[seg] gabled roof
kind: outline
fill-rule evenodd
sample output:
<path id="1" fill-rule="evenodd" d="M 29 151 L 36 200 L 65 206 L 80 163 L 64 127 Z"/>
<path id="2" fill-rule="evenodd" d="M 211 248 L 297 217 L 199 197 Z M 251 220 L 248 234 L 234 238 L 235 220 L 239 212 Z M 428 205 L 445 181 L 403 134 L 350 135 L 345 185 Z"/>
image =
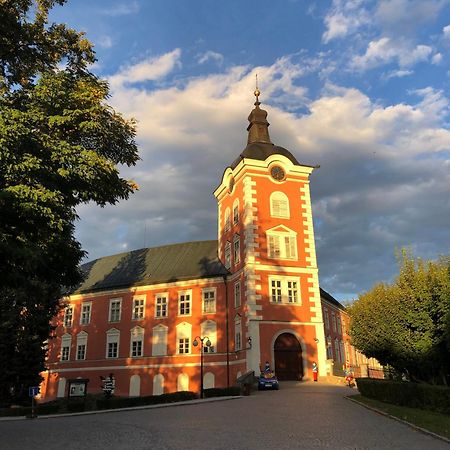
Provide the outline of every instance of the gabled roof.
<path id="1" fill-rule="evenodd" d="M 344 305 L 343 305 L 327 292 L 321 288 L 320 289 L 320 294 L 321 298 L 327 301 L 340 309 L 344 310 L 346 309 Z"/>
<path id="2" fill-rule="evenodd" d="M 74 293 L 82 293 L 95 292 L 134 286 L 164 283 L 203 278 L 208 278 L 226 275 L 228 271 L 219 260 L 217 254 L 218 242 L 214 240 L 175 244 L 151 248 L 146 248 L 101 258 L 85 264 L 81 267 L 86 275 L 83 283 L 78 287 Z"/>

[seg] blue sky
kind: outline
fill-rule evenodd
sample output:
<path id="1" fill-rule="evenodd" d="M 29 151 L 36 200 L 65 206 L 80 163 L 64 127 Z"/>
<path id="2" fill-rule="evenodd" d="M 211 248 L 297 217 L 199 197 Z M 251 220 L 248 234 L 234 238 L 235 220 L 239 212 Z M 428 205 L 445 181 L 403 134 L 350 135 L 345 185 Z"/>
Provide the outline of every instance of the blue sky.
<path id="1" fill-rule="evenodd" d="M 321 286 L 341 300 L 350 299 L 379 281 L 389 281 L 396 272 L 395 249 L 409 245 L 419 257 L 432 258 L 450 251 L 450 156 L 449 103 L 450 69 L 450 0 L 309 1 L 281 0 L 215 2 L 211 0 L 92 1 L 78 0 L 52 10 L 51 19 L 84 31 L 95 46 L 98 59 L 92 70 L 111 84 L 111 104 L 124 115 L 138 119 L 138 140 L 142 161 L 132 169 L 123 168 L 123 174 L 137 181 L 142 189 L 128 201 L 103 209 L 90 205 L 80 207 L 76 234 L 92 259 L 114 253 L 173 242 L 216 238 L 216 205 L 212 194 L 223 172 L 245 146 L 247 117 L 252 107 L 255 73 L 259 75 L 262 105 L 268 110 L 272 141 L 290 150 L 303 163 L 322 166 L 312 175 L 311 188 Z"/>

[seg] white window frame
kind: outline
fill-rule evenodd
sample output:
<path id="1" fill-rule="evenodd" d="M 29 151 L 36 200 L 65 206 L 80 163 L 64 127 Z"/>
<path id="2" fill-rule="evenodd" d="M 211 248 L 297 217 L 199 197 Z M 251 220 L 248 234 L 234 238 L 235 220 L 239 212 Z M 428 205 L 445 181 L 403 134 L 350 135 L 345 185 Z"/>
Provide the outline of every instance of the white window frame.
<path id="1" fill-rule="evenodd" d="M 166 291 L 165 293 L 161 293 L 155 294 L 155 318 L 160 319 L 167 318 L 168 316 L 169 300 L 169 295 Z M 164 302 L 158 302 L 159 299 L 164 300 Z M 165 312 L 165 314 L 162 314 L 163 309 Z"/>
<path id="2" fill-rule="evenodd" d="M 236 316 L 235 320 L 234 339 L 234 348 L 235 352 L 242 350 L 242 333 L 241 318 Z"/>
<path id="3" fill-rule="evenodd" d="M 69 305 L 65 308 L 64 313 L 63 323 L 64 327 L 68 328 L 72 327 L 73 323 L 74 309 L 74 305 Z M 68 314 L 68 311 L 70 311 L 70 314 Z M 70 318 L 70 320 L 67 319 Z"/>
<path id="4" fill-rule="evenodd" d="M 145 332 L 144 328 L 137 326 L 133 328 L 132 328 L 130 332 L 130 357 L 132 358 L 136 358 L 143 357 L 144 355 L 144 332 Z M 140 347 L 140 354 L 137 354 L 133 355 L 133 343 L 136 342 L 141 342 Z"/>
<path id="5" fill-rule="evenodd" d="M 77 334 L 76 356 L 76 360 L 86 360 L 87 353 L 87 349 L 88 335 L 86 332 L 82 331 L 81 332 Z M 79 357 L 80 351 L 80 347 L 81 347 L 84 346 L 83 357 L 81 358 Z"/>
<path id="6" fill-rule="evenodd" d="M 230 230 L 231 228 L 231 212 L 229 207 L 227 207 L 225 211 L 224 218 L 224 231 L 226 232 Z"/>
<path id="7" fill-rule="evenodd" d="M 152 356 L 166 356 L 167 354 L 168 327 L 161 324 L 153 327 L 152 334 Z"/>
<path id="8" fill-rule="evenodd" d="M 201 323 L 201 336 L 207 336 L 211 344 L 209 347 L 204 344 L 203 351 L 205 353 L 215 353 L 217 350 L 217 325 L 215 321 L 207 320 Z"/>
<path id="9" fill-rule="evenodd" d="M 70 357 L 71 347 L 72 336 L 67 333 L 62 336 L 61 341 L 61 347 L 60 360 L 61 362 L 65 362 L 70 361 Z M 67 348 L 67 358 L 63 358 L 65 352 L 64 352 L 63 348 Z"/>
<path id="10" fill-rule="evenodd" d="M 137 295 L 132 297 L 132 320 L 144 320 L 145 318 L 146 300 L 146 296 L 144 295 Z M 137 305 L 136 302 L 140 302 Z"/>
<path id="11" fill-rule="evenodd" d="M 289 228 L 280 226 L 273 229 L 267 230 L 266 234 L 267 242 L 267 252 L 268 258 L 273 259 L 296 260 L 298 259 L 297 254 L 297 233 Z M 279 231 L 281 227 L 283 231 Z"/>
<path id="12" fill-rule="evenodd" d="M 183 355 L 190 354 L 191 352 L 192 325 L 186 322 L 182 322 L 176 326 L 176 353 L 179 355 Z"/>
<path id="13" fill-rule="evenodd" d="M 225 268 L 230 269 L 231 267 L 231 242 L 229 241 L 227 241 L 225 245 L 224 260 L 224 262 Z"/>
<path id="14" fill-rule="evenodd" d="M 301 286 L 299 277 L 285 276 L 277 276 L 269 276 L 268 282 L 269 288 L 269 293 L 270 303 L 275 304 L 283 304 L 287 305 L 298 306 L 302 304 L 301 295 Z M 296 287 L 295 289 L 297 294 L 296 298 L 298 300 L 294 302 L 289 300 L 292 296 L 291 290 L 293 290 L 292 283 L 296 283 Z M 274 300 L 274 291 L 276 291 L 276 296 L 277 300 Z"/>
<path id="15" fill-rule="evenodd" d="M 270 196 L 270 213 L 271 217 L 284 218 L 290 219 L 290 210 L 289 199 L 287 195 L 283 192 L 279 191 L 274 191 Z"/>
<path id="16" fill-rule="evenodd" d="M 233 203 L 233 208 L 232 212 L 233 216 L 233 224 L 235 225 L 239 223 L 239 200 L 240 199 L 236 198 Z"/>
<path id="17" fill-rule="evenodd" d="M 216 312 L 216 303 L 217 295 L 216 297 L 217 289 L 215 288 L 206 288 L 202 289 L 202 314 L 215 314 Z M 212 303 L 212 307 L 207 307 L 208 303 Z M 211 295 L 212 293 L 212 297 L 211 299 Z M 204 297 L 209 297 L 207 298 Z"/>
<path id="18" fill-rule="evenodd" d="M 105 358 L 110 359 L 115 359 L 119 357 L 120 345 L 120 330 L 113 328 L 109 329 L 106 333 L 106 345 Z M 108 344 L 117 344 L 116 347 L 116 356 L 109 356 L 110 345 Z"/>
<path id="19" fill-rule="evenodd" d="M 240 235 L 236 234 L 235 234 L 233 238 L 233 261 L 235 265 L 239 263 L 240 261 Z"/>
<path id="20" fill-rule="evenodd" d="M 178 316 L 191 316 L 192 314 L 192 303 L 193 305 L 192 296 L 192 290 L 186 290 L 182 291 L 178 291 Z M 186 311 L 182 313 L 182 304 L 185 304 L 185 311 L 186 309 L 186 303 L 188 306 L 188 310 L 190 311 L 186 312 Z M 186 300 L 186 296 L 188 296 L 189 300 L 187 302 Z M 185 297 L 184 301 L 181 297 Z"/>
<path id="21" fill-rule="evenodd" d="M 122 304 L 122 298 L 112 298 L 110 299 L 109 308 L 109 315 L 108 313 L 109 322 L 120 322 L 121 318 Z M 119 304 L 118 317 L 119 318 L 113 318 L 112 313 L 113 315 L 113 304 L 117 304 L 118 303 Z M 115 309 L 114 312 L 116 312 Z"/>
<path id="22" fill-rule="evenodd" d="M 241 280 L 239 280 L 234 283 L 234 304 L 235 308 L 237 308 L 241 306 Z"/>
<path id="23" fill-rule="evenodd" d="M 84 302 L 81 304 L 80 319 L 80 325 L 84 325 L 85 326 L 90 324 L 92 316 L 92 302 Z M 85 307 L 88 308 L 88 312 L 86 316 Z"/>

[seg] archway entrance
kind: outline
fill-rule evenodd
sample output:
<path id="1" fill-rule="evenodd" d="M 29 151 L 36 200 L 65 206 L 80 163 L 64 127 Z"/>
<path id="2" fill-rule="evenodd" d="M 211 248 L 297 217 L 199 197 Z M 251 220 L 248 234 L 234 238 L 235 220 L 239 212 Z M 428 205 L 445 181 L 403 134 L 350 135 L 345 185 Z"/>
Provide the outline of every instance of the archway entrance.
<path id="1" fill-rule="evenodd" d="M 279 380 L 301 380 L 303 376 L 302 351 L 300 342 L 298 340 L 292 333 L 282 333 L 276 340 L 274 345 L 275 369 L 276 374 Z"/>

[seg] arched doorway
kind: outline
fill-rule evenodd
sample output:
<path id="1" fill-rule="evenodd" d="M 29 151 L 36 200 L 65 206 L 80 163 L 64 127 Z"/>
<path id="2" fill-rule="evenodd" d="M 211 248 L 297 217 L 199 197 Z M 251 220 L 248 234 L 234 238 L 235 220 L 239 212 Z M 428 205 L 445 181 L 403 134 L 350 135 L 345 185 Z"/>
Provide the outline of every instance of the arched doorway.
<path id="1" fill-rule="evenodd" d="M 300 342 L 298 340 L 292 333 L 282 333 L 276 340 L 274 344 L 275 370 L 277 376 L 279 380 L 301 380 L 303 376 L 302 351 Z"/>

